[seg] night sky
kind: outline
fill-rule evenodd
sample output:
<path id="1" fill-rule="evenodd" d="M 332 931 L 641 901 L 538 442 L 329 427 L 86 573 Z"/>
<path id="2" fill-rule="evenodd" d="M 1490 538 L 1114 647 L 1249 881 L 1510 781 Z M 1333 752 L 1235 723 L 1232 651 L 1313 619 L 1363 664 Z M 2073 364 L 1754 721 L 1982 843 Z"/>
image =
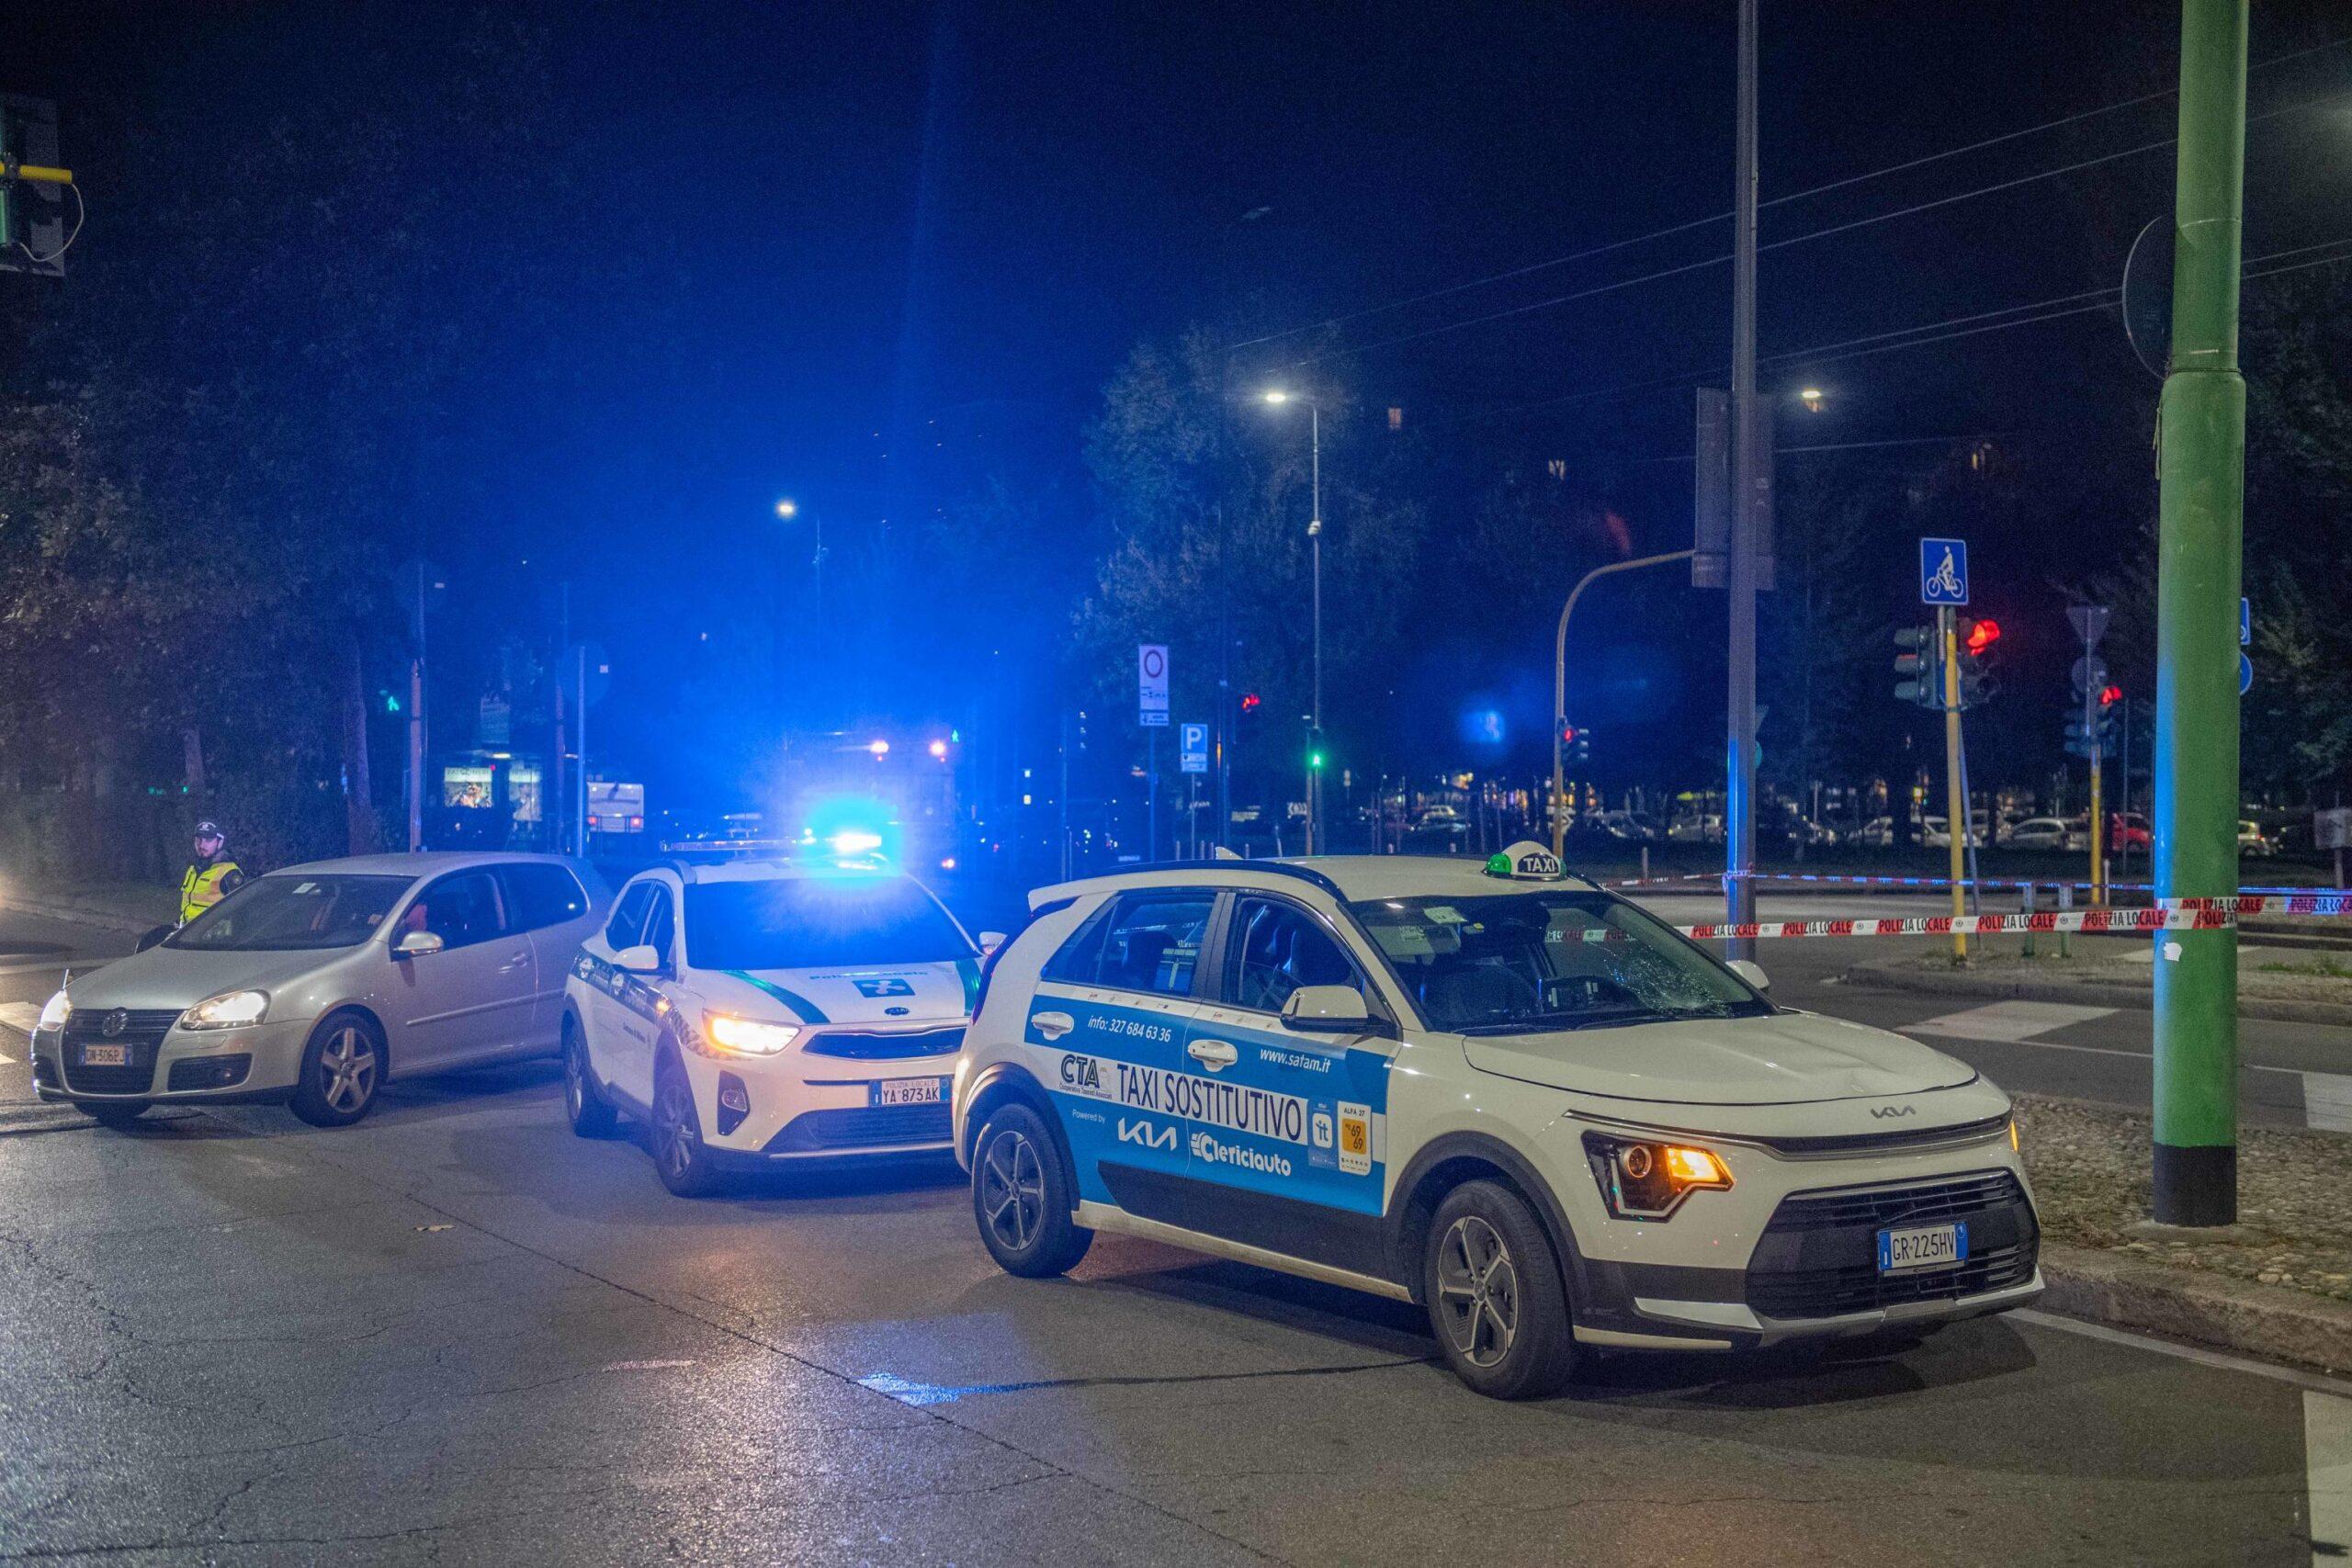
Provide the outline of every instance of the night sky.
<path id="1" fill-rule="evenodd" d="M 542 174 L 497 187 L 483 231 L 446 235 L 458 276 L 532 258 L 550 318 L 443 396 L 444 430 L 413 505 L 420 546 L 459 571 L 524 559 L 580 563 L 583 616 L 625 623 L 653 559 L 673 586 L 722 581 L 783 492 L 824 507 L 843 529 L 932 505 L 958 464 L 1039 485 L 1074 482 L 1081 427 L 1109 371 L 1137 340 L 1224 322 L 1240 378 L 1302 382 L 1530 459 L 1573 440 L 1687 474 L 1690 379 L 1728 363 L 1730 274 L 1724 265 L 1553 308 L 1519 308 L 1728 251 L 1725 222 L 1470 289 L 1454 286 L 1729 209 L 1735 14 L 1730 2 L 1598 6 L 799 6 L 585 3 L 487 8 L 529 45 L 556 142 Z M 2171 152 L 2162 148 L 2006 193 L 1766 252 L 1759 281 L 1766 389 L 1826 389 L 1823 413 L 1782 412 L 1784 446 L 1969 435 L 2088 439 L 2129 458 L 2155 392 L 2109 313 L 1826 364 L 1773 355 L 2109 285 L 2142 224 L 2170 209 Z M 1765 200 L 2171 86 L 2178 15 L 2167 5 L 1768 5 L 1763 19 L 1761 164 Z M 315 129 L 341 97 L 405 104 L 420 127 L 434 121 L 444 37 L 484 7 L 139 2 L 28 8 L 14 21 L 10 86 L 62 101 L 68 151 L 92 202 L 85 252 L 96 274 L 124 206 L 157 194 L 115 183 L 128 138 L 170 134 L 178 168 L 200 181 L 207 152 L 291 119 Z M 2323 51 L 2253 73 L 2247 255 L 2352 233 L 2352 49 Z M 2164 97 L 1765 211 L 1765 243 L 2170 137 L 2174 105 Z M 2132 538 L 2142 518 L 2121 513 L 2013 564 L 1994 539 L 1979 571 L 2036 581 L 2086 570 Z M 2256 62 L 2329 41 L 2331 6 L 2258 6 Z M 1668 478 L 1627 527 L 1636 547 L 1686 543 L 1688 481 Z M 2266 111 L 2335 95 L 2338 102 L 2264 120 Z"/>

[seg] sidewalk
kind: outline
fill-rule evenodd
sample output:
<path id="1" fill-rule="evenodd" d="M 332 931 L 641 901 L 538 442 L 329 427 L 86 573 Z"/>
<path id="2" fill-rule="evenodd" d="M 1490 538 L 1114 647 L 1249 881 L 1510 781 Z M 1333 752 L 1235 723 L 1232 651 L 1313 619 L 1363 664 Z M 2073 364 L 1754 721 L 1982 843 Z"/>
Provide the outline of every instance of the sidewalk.
<path id="1" fill-rule="evenodd" d="M 2150 1224 L 2151 1121 L 2143 1113 L 2021 1095 L 2017 1100 L 2022 1149 L 2043 1225 L 2045 1309 L 2329 1370 L 2352 1369 L 2352 1138 L 2319 1131 L 2245 1128 L 2240 1133 L 2240 1222 L 2214 1231 L 2173 1229 Z"/>
<path id="2" fill-rule="evenodd" d="M 1855 964 L 1845 971 L 1840 983 L 1860 988 L 2144 1009 L 2152 1005 L 2154 945 L 2142 938 L 2120 951 L 2117 941 L 2076 938 L 2075 956 L 2061 959 L 2052 951 L 2030 960 L 2013 953 L 1978 955 L 1966 969 L 1955 969 L 1944 953 L 1873 959 Z M 2352 1026 L 2352 967 L 2338 955 L 2287 947 L 2267 948 L 2241 940 L 2238 1014 L 2246 1019 Z M 2054 949 L 2054 938 L 2043 937 L 2041 945 Z"/>
<path id="3" fill-rule="evenodd" d="M 20 886 L 0 876 L 0 908 L 123 934 L 141 935 L 157 926 L 173 924 L 177 911 L 175 889 L 153 884 L 90 884 L 41 886 Z"/>

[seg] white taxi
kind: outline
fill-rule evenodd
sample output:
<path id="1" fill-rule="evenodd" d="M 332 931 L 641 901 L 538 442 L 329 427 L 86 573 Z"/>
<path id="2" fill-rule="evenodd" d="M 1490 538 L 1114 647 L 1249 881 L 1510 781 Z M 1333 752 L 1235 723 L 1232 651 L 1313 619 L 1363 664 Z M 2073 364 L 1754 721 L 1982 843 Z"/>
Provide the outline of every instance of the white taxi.
<path id="1" fill-rule="evenodd" d="M 943 1153 L 950 1147 L 948 1089 L 978 980 L 980 949 L 943 905 L 916 880 L 868 857 L 747 860 L 718 865 L 661 864 L 625 885 L 604 928 L 582 942 L 567 981 L 561 1038 L 567 1117 L 583 1137 L 610 1134 L 621 1110 L 649 1123 L 658 1176 L 673 1193 L 691 1196 L 712 1190 L 728 1172 L 812 1160 Z"/>
<path id="2" fill-rule="evenodd" d="M 1480 1393 L 1522 1398 L 1558 1388 L 1589 1348 L 1726 1350 L 1804 1337 L 1908 1337 L 2039 1295 L 2038 1228 L 2007 1096 L 1965 1064 L 1889 1032 L 1774 1006 L 1755 964 L 1724 963 L 1631 902 L 1568 876 L 1541 846 L 1522 843 L 1488 862 L 1403 856 L 1216 862 L 1141 869 L 1035 892 L 1029 926 L 993 955 L 956 1078 L 956 1136 L 983 1245 L 1012 1273 L 1067 1271 L 1100 1230 L 1136 1235 L 1424 1304 L 1451 1368 Z"/>

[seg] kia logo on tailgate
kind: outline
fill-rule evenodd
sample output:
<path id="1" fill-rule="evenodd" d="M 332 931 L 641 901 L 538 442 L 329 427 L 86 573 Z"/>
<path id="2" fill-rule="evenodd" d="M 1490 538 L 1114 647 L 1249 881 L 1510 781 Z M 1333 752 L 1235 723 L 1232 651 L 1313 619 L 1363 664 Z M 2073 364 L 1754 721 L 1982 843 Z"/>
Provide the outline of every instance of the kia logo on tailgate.
<path id="1" fill-rule="evenodd" d="M 1871 1108 L 1871 1113 L 1874 1119 L 1883 1119 L 1912 1116 L 1916 1111 L 1916 1107 L 1909 1105 L 1893 1105 Z"/>

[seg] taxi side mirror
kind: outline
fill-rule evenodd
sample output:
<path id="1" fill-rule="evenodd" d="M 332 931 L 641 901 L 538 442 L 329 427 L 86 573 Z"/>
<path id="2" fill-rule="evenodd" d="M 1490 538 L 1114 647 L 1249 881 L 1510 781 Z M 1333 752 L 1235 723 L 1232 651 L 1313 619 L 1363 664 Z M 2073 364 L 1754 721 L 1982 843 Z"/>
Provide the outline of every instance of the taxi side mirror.
<path id="1" fill-rule="evenodd" d="M 614 963 L 616 967 L 627 973 L 641 975 L 652 975 L 660 973 L 663 966 L 662 958 L 657 949 L 650 944 L 639 944 L 622 950 L 616 953 Z"/>
<path id="2" fill-rule="evenodd" d="M 1363 997 L 1353 987 L 1331 985 L 1309 985 L 1295 988 L 1285 1002 L 1281 1016 L 1284 1027 L 1300 1032 L 1358 1034 L 1369 1032 L 1371 1020 Z"/>
<path id="3" fill-rule="evenodd" d="M 411 958 L 442 952 L 445 946 L 444 939 L 430 931 L 412 930 L 403 933 L 394 944 L 393 952 L 395 958 Z"/>
<path id="4" fill-rule="evenodd" d="M 1007 934 L 1000 931 L 982 931 L 978 937 L 978 945 L 983 957 L 990 955 L 1007 941 Z"/>
<path id="5" fill-rule="evenodd" d="M 1747 959 L 1734 959 L 1729 961 L 1728 966 L 1744 980 L 1758 991 L 1769 991 L 1770 983 L 1768 974 L 1758 964 Z"/>

